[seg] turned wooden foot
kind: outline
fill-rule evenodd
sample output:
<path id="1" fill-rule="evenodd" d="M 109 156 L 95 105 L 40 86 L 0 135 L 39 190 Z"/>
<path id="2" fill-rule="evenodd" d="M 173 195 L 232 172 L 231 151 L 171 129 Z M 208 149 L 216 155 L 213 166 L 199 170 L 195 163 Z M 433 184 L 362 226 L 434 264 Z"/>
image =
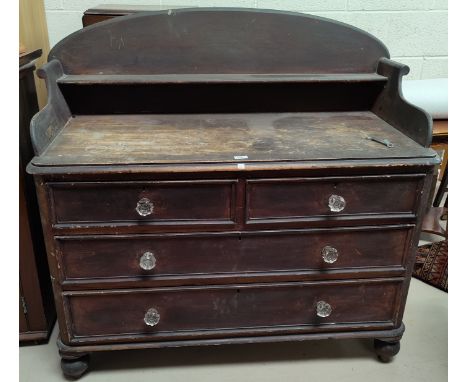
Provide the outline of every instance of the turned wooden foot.
<path id="1" fill-rule="evenodd" d="M 379 339 L 374 339 L 374 348 L 377 355 L 379 359 L 383 362 L 388 362 L 399 352 L 400 348 L 400 340 L 394 341 L 387 341 Z"/>
<path id="2" fill-rule="evenodd" d="M 61 359 L 61 366 L 64 376 L 71 379 L 76 379 L 80 377 L 85 373 L 88 368 L 89 364 L 89 355 L 85 355 L 79 357 L 71 358 L 69 357 Z"/>

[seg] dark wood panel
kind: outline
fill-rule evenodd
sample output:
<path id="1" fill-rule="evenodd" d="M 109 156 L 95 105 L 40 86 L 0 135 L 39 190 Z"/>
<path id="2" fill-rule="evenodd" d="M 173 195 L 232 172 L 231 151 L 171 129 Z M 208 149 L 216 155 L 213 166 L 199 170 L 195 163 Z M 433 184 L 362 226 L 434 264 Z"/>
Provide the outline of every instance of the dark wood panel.
<path id="1" fill-rule="evenodd" d="M 84 27 L 100 22 L 113 18 L 127 15 L 139 12 L 158 11 L 164 9 L 168 9 L 187 8 L 187 6 L 169 5 L 138 5 L 104 4 L 98 6 L 87 9 L 84 13 L 82 18 L 83 26 Z"/>
<path id="2" fill-rule="evenodd" d="M 61 237 L 56 239 L 60 248 L 58 258 L 63 280 L 87 282 L 102 282 L 101 278 L 135 278 L 141 281 L 150 279 L 157 282 L 159 278 L 166 280 L 172 276 L 181 283 L 188 283 L 188 278 L 178 279 L 177 276 L 192 275 L 198 278 L 211 277 L 218 273 L 239 275 L 244 272 L 291 272 L 291 277 L 298 271 L 316 270 L 325 273 L 330 270 L 356 268 L 403 266 L 408 236 L 411 232 L 411 226 L 395 227 L 344 229 L 282 231 L 241 233 L 239 232 L 215 234 L 211 233 L 145 235 L 133 236 L 101 236 Z M 333 263 L 326 263 L 323 257 L 325 247 L 332 247 L 338 251 L 337 258 Z M 149 253 L 151 269 L 146 270 L 141 267 L 140 260 L 145 253 Z"/>
<path id="3" fill-rule="evenodd" d="M 232 223 L 235 218 L 235 189 L 236 181 L 221 180 L 217 181 L 141 182 L 49 183 L 51 195 L 54 203 L 55 222 L 60 223 L 72 223 L 76 225 L 99 222 L 106 226 L 124 222 L 137 225 L 147 222 L 176 222 L 180 224 L 194 222 L 200 224 L 204 222 Z"/>
<path id="4" fill-rule="evenodd" d="M 224 345 L 235 344 L 276 343 L 295 341 L 300 341 L 321 340 L 330 339 L 331 335 L 325 331 L 318 331 L 314 333 L 307 333 L 302 326 L 301 328 L 297 328 L 297 332 L 303 332 L 300 334 L 289 334 L 283 335 L 276 333 L 264 333 L 264 335 L 258 335 L 259 328 L 255 334 L 236 337 L 228 336 L 212 339 L 197 338 L 192 340 L 145 341 L 129 343 L 82 344 L 79 338 L 74 340 L 72 346 L 67 345 L 60 339 L 57 340 L 59 351 L 64 359 L 73 358 L 93 352 L 112 351 L 136 349 L 147 349 L 192 346 Z M 333 332 L 333 339 L 370 338 L 385 338 L 398 340 L 403 334 L 405 330 L 404 323 L 397 327 L 389 326 L 386 324 L 375 324 L 371 326 L 368 324 L 357 324 L 344 327 L 339 327 L 340 331 Z"/>
<path id="5" fill-rule="evenodd" d="M 296 177 L 354 175 L 383 175 L 422 172 L 432 172 L 432 167 L 440 163 L 440 159 L 437 155 L 433 157 L 411 158 L 389 158 L 354 160 L 281 161 L 264 162 L 220 163 L 177 163 L 134 165 L 130 164 L 100 165 L 37 166 L 32 162 L 27 166 L 28 173 L 40 176 L 45 176 L 50 181 L 86 181 L 97 180 L 101 181 L 120 180 L 124 175 L 126 179 L 143 180 L 154 180 L 155 175 L 160 179 L 191 179 L 230 178 L 242 176 L 268 178 L 274 176 L 283 177 L 287 176 Z"/>
<path id="6" fill-rule="evenodd" d="M 111 19 L 117 16 L 122 16 L 120 15 L 98 15 L 90 14 L 86 15 L 87 14 L 83 15 L 82 20 L 83 27 L 85 27 L 104 21 Z"/>
<path id="7" fill-rule="evenodd" d="M 391 322 L 394 318 L 394 311 L 397 294 L 400 288 L 400 282 L 392 280 L 374 282 L 308 283 L 294 283 L 172 288 L 102 292 L 69 292 L 67 296 L 74 337 L 133 335 L 131 337 L 149 340 L 177 334 L 177 338 L 184 338 L 184 331 L 196 331 L 278 326 L 297 326 L 310 325 L 312 333 L 315 326 L 346 323 L 377 322 Z M 156 309 L 160 317 L 159 323 L 152 327 L 144 323 L 145 314 L 151 308 Z M 327 317 L 319 317 L 317 313 L 317 303 L 322 300 L 331 305 L 331 314 Z"/>
<path id="8" fill-rule="evenodd" d="M 95 74 L 102 72 L 121 74 L 188 73 L 340 73 L 375 72 L 378 58 L 389 57 L 388 50 L 378 39 L 357 28 L 328 19 L 303 14 L 269 10 L 222 8 L 198 8 L 142 13 L 117 18 L 93 25 L 74 33 L 57 44 L 50 52 L 49 60 L 56 59 L 61 60 L 66 73 Z M 287 52 L 279 52 L 278 47 L 287 47 Z"/>
<path id="9" fill-rule="evenodd" d="M 72 279 L 62 282 L 62 288 L 64 291 L 95 290 L 96 288 L 103 289 L 141 288 L 183 286 L 223 285 L 232 284 L 274 283 L 281 282 L 320 281 L 343 279 L 347 280 L 380 277 L 401 277 L 406 273 L 404 267 L 400 266 L 385 266 L 383 267 L 351 268 L 345 268 L 317 270 L 305 270 L 262 272 L 213 273 L 209 274 L 192 274 L 142 277 L 140 276 L 120 278 Z"/>
<path id="10" fill-rule="evenodd" d="M 376 72 L 387 77 L 390 80 L 373 104 L 372 111 L 381 118 L 409 137 L 416 142 L 425 147 L 429 147 L 432 139 L 432 118 L 426 111 L 409 103 L 402 95 L 401 87 L 402 77 L 410 72 L 409 66 L 385 58 L 381 58 Z"/>
<path id="11" fill-rule="evenodd" d="M 41 154 L 44 150 L 53 140 L 58 133 L 62 130 L 64 126 L 71 117 L 69 108 L 56 82 L 63 74 L 63 70 L 59 61 L 55 60 L 47 63 L 37 71 L 38 77 L 44 79 L 46 82 L 48 94 L 48 101 L 46 106 L 31 119 L 31 127 L 30 129 L 31 139 L 35 154 Z"/>
<path id="12" fill-rule="evenodd" d="M 19 229 L 19 266 L 21 289 L 22 304 L 25 309 L 26 319 L 28 331 L 32 331 L 47 330 L 50 324 L 48 321 L 49 312 L 45 309 L 50 305 L 43 299 L 49 295 L 42 295 L 40 279 L 44 279 L 48 274 L 47 270 L 37 267 L 35 249 L 40 250 L 41 246 L 34 247 L 34 239 L 38 236 L 34 236 L 32 232 L 28 212 L 27 196 L 24 181 L 23 174 L 20 174 L 19 181 Z M 43 252 L 38 252 L 37 257 L 39 260 Z M 43 288 L 48 286 L 43 283 Z"/>
<path id="13" fill-rule="evenodd" d="M 108 17 L 118 17 L 140 12 L 161 11 L 159 10 L 168 9 L 187 8 L 187 6 L 181 5 L 168 4 L 164 5 L 145 4 L 147 5 L 129 4 L 100 4 L 85 10 L 83 14 L 85 16 Z M 83 16 L 83 22 L 86 20 Z M 84 27 L 87 25 L 83 25 Z"/>
<path id="14" fill-rule="evenodd" d="M 20 56 L 19 79 L 19 196 L 19 258 L 20 288 L 19 295 L 20 299 L 19 316 L 20 342 L 27 341 L 47 339 L 55 319 L 55 314 L 48 270 L 43 236 L 33 177 L 26 173 L 26 166 L 34 155 L 30 135 L 29 124 L 33 116 L 38 110 L 38 104 L 34 78 L 34 60 L 42 54 L 41 49 Z"/>
<path id="15" fill-rule="evenodd" d="M 323 216 L 329 219 L 343 215 L 387 214 L 392 213 L 415 213 L 417 198 L 417 192 L 422 186 L 423 175 L 415 175 L 413 176 L 389 176 L 385 177 L 373 176 L 354 177 L 278 179 L 252 180 L 247 180 L 247 220 L 280 218 L 281 219 L 299 220 L 313 216 Z M 330 206 L 330 199 L 333 195 L 339 196 L 344 200 L 343 209 L 334 212 Z"/>

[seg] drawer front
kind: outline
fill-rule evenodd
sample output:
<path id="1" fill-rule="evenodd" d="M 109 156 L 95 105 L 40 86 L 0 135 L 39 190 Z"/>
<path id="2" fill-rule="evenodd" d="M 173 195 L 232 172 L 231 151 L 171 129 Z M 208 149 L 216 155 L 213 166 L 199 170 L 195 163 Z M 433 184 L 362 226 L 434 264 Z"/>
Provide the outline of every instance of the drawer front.
<path id="1" fill-rule="evenodd" d="M 396 301 L 401 285 L 399 281 L 381 279 L 366 283 L 350 282 L 320 283 L 291 283 L 236 285 L 203 287 L 167 288 L 140 290 L 78 292 L 66 295 L 73 337 L 110 336 L 108 337 L 130 336 L 134 339 L 140 335 L 148 340 L 173 336 L 193 338 L 199 332 L 218 330 L 224 332 L 237 329 L 241 332 L 249 328 L 281 327 L 284 331 L 286 325 L 293 331 L 299 327 L 307 326 L 311 331 L 324 326 L 331 331 L 338 329 L 340 324 L 361 323 L 391 323 L 394 319 Z"/>
<path id="2" fill-rule="evenodd" d="M 423 175 L 400 176 L 372 176 L 337 178 L 310 178 L 249 180 L 247 186 L 247 221 L 252 222 L 256 220 L 279 219 L 301 220 L 316 216 L 323 217 L 354 215 L 383 214 L 395 213 L 404 214 L 414 214 L 416 210 L 418 192 L 422 186 Z"/>
<path id="3" fill-rule="evenodd" d="M 168 234 L 164 235 L 69 237 L 57 238 L 59 253 L 59 261 L 64 280 L 100 278 L 163 277 L 192 274 L 198 276 L 221 273 L 262 272 L 336 269 L 341 268 L 402 266 L 412 225 L 386 227 L 328 230 L 303 230 L 276 232 L 260 232 L 221 234 L 194 234 L 186 235 Z"/>
<path id="4" fill-rule="evenodd" d="M 179 224 L 222 223 L 233 223 L 234 217 L 235 189 L 236 181 L 226 180 L 218 181 L 179 181 L 157 182 L 136 182 L 120 183 L 116 182 L 84 183 L 49 183 L 53 205 L 53 215 L 55 219 L 55 223 L 86 224 L 98 223 L 104 225 L 126 224 L 163 223 L 175 222 Z"/>

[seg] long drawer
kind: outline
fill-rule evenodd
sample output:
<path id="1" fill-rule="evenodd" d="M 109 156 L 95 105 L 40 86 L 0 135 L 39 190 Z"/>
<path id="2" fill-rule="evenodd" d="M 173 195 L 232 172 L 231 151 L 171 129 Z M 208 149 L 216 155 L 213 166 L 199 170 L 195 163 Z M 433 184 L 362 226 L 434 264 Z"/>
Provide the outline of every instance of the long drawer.
<path id="1" fill-rule="evenodd" d="M 122 339 L 141 340 L 193 338 L 199 336 L 219 336 L 285 332 L 314 331 L 321 330 L 334 331 L 362 325 L 366 328 L 384 326 L 389 327 L 394 324 L 395 306 L 401 287 L 401 280 L 389 279 L 376 279 L 365 282 L 357 281 L 322 283 L 303 282 L 299 283 L 253 284 L 200 287 L 182 287 L 151 289 L 74 292 L 65 293 L 72 339 L 84 341 L 88 340 L 103 342 Z"/>
<path id="2" fill-rule="evenodd" d="M 293 221 L 299 221 L 313 218 L 321 220 L 345 216 L 356 216 L 382 214 L 415 214 L 417 206 L 419 190 L 422 186 L 424 175 L 412 174 L 410 175 L 373 176 L 336 177 L 332 178 L 296 178 L 274 179 L 253 179 L 247 181 L 246 219 L 248 223 L 279 219 Z"/>
<path id="3" fill-rule="evenodd" d="M 333 269 L 396 266 L 402 266 L 413 225 L 305 230 L 215 233 L 108 236 L 72 236 L 55 238 L 58 245 L 58 259 L 63 281 L 68 280 L 111 278 L 155 278 L 174 275 L 208 275 L 216 273 L 269 272 L 281 271 L 320 270 L 326 271 Z"/>
<path id="4" fill-rule="evenodd" d="M 188 181 L 128 182 L 110 182 L 48 183 L 53 207 L 52 215 L 54 224 L 91 225 L 95 224 L 106 226 L 153 224 L 193 224 L 234 223 L 235 217 L 235 190 L 236 180 L 194 180 Z"/>

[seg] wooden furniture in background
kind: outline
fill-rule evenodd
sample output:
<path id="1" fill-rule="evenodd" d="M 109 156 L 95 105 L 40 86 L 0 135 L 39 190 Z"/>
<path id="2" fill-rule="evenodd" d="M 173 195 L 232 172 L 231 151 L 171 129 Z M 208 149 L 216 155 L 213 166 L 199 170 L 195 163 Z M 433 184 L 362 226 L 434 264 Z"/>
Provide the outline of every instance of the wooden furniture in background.
<path id="1" fill-rule="evenodd" d="M 41 224 L 34 183 L 32 176 L 26 173 L 26 166 L 34 155 L 30 137 L 30 119 L 39 111 L 34 80 L 35 60 L 41 56 L 41 49 L 20 55 L 19 60 L 19 168 L 19 267 L 20 276 L 19 304 L 20 342 L 33 341 L 39 341 L 48 339 L 52 326 L 55 321 L 55 311 L 53 301 L 53 297 Z"/>
<path id="2" fill-rule="evenodd" d="M 184 8 L 187 6 L 179 5 L 143 5 L 107 4 L 103 4 L 87 9 L 84 13 L 82 19 L 83 28 L 84 27 L 100 22 L 117 17 L 124 16 L 140 12 L 157 11 L 167 9 L 175 9 Z"/>
<path id="3" fill-rule="evenodd" d="M 426 215 L 423 220 L 422 228 L 422 232 L 425 232 L 438 235 L 445 237 L 447 236 L 446 228 L 443 227 L 440 222 L 442 220 L 447 220 L 448 208 L 448 195 L 446 198 L 443 206 L 441 205 L 445 194 L 448 190 L 448 120 L 433 120 L 433 126 L 432 141 L 431 148 L 437 151 L 442 159 L 437 178 L 434 181 L 434 196 L 433 201 L 429 206 Z M 437 184 L 437 180 L 441 181 Z"/>
<path id="4" fill-rule="evenodd" d="M 48 83 L 51 103 L 32 121 L 32 136 L 36 153 L 28 168 L 35 177 L 49 257 L 60 331 L 58 343 L 64 375 L 78 377 L 87 370 L 90 352 L 199 345 L 289 341 L 334 338 L 373 338 L 377 355 L 385 362 L 397 353 L 404 328 L 402 320 L 421 227 L 438 158 L 431 148 L 431 117 L 401 98 L 400 84 L 409 67 L 390 60 L 386 47 L 371 35 L 348 25 L 307 15 L 277 11 L 209 8 L 173 10 L 120 17 L 70 35 L 54 48 L 40 74 Z"/>
<path id="5" fill-rule="evenodd" d="M 439 119 L 433 121 L 433 135 L 431 147 L 435 150 L 440 153 L 442 160 L 438 177 L 439 180 L 442 180 L 443 175 L 445 171 L 448 161 L 448 120 L 443 120 Z"/>

